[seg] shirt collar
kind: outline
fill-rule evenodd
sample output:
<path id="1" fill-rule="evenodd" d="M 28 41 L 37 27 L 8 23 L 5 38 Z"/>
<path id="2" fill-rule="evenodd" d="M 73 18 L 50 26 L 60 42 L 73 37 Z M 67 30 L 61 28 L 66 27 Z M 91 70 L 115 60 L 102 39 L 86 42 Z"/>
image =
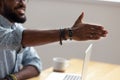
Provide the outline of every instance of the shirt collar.
<path id="1" fill-rule="evenodd" d="M 0 25 L 3 27 L 9 28 L 14 25 L 14 24 L 9 21 L 9 20 L 4 17 L 5 16 L 0 15 Z"/>

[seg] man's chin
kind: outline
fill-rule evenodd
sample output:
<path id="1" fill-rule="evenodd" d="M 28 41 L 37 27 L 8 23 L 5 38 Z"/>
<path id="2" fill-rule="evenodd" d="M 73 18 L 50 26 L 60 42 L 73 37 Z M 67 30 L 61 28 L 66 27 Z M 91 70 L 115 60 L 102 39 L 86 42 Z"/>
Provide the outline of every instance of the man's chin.
<path id="1" fill-rule="evenodd" d="M 26 21 L 26 19 L 21 19 L 15 22 L 19 23 L 25 23 Z"/>
<path id="2" fill-rule="evenodd" d="M 14 22 L 21 23 L 25 23 L 26 22 L 26 18 L 20 18 L 15 20 L 14 21 Z"/>
<path id="3" fill-rule="evenodd" d="M 17 16 L 14 21 L 18 23 L 25 23 L 26 21 L 26 16 L 24 15 L 21 16 L 17 18 Z"/>

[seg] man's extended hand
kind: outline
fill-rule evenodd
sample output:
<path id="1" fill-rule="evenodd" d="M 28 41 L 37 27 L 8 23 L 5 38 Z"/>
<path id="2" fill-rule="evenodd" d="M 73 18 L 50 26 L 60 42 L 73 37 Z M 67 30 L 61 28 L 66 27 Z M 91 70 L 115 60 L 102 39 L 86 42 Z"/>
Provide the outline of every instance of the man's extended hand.
<path id="1" fill-rule="evenodd" d="M 73 30 L 73 39 L 76 40 L 80 41 L 89 40 L 96 40 L 101 38 L 102 37 L 106 37 L 106 36 L 108 32 L 106 30 L 105 31 L 103 27 L 98 25 L 88 24 L 82 23 L 82 20 L 84 16 L 84 15 L 83 11 L 82 13 L 79 17 L 74 24 L 72 28 Z"/>

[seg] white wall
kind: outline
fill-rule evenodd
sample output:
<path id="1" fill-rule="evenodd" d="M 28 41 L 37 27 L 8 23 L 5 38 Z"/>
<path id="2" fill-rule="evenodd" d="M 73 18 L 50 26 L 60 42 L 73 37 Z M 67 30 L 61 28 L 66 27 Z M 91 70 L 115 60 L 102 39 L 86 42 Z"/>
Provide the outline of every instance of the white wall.
<path id="1" fill-rule="evenodd" d="M 91 23 L 103 25 L 108 31 L 109 33 L 107 37 L 99 40 L 97 41 L 87 41 L 83 42 L 69 41 L 63 42 L 63 46 L 60 46 L 58 42 L 41 46 L 36 47 L 37 50 L 43 62 L 43 69 L 44 69 L 52 65 L 52 57 L 59 56 L 67 58 L 83 58 L 83 54 L 89 43 L 93 42 L 94 44 L 94 46 L 92 56 L 92 60 L 101 61 L 117 64 L 120 64 L 120 46 L 119 48 L 120 42 L 120 30 L 120 6 L 103 4 L 91 3 L 82 2 L 78 1 L 70 0 L 72 1 L 66 0 L 30 0 L 27 7 L 27 13 L 28 21 L 23 25 L 27 28 L 38 29 L 57 29 L 67 27 L 71 27 L 79 15 L 83 12 L 85 13 L 84 20 L 82 20 L 86 23 Z"/>

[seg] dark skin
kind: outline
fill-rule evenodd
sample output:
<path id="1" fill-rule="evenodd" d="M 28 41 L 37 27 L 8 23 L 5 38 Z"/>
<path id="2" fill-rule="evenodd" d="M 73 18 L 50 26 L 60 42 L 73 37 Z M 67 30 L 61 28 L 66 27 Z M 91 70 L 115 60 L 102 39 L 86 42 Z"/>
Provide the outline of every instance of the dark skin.
<path id="1" fill-rule="evenodd" d="M 72 39 L 78 41 L 96 40 L 98 40 L 102 37 L 106 37 L 107 33 L 108 33 L 102 26 L 90 24 L 83 23 L 82 20 L 84 16 L 84 13 L 82 13 L 71 28 L 72 28 L 73 32 L 73 36 Z M 40 45 L 38 46 L 50 43 L 57 42 L 60 40 L 59 35 L 59 30 L 55 29 L 57 30 L 52 29 L 54 30 L 24 30 L 23 33 L 22 42 L 20 43 L 24 46 L 22 47 L 25 47 L 35 46 Z M 14 0 L 0 0 L 0 14 L 6 18 L 12 23 L 14 24 L 16 22 L 20 23 L 24 23 L 26 20 L 25 12 L 26 8 L 26 5 L 25 0 L 18 0 L 20 1 Z M 24 66 L 22 70 L 16 73 L 14 73 L 18 80 L 23 80 L 39 75 L 39 73 L 35 67 L 33 66 Z M 68 32 L 67 28 L 66 30 L 65 28 L 65 36 L 68 40 L 69 39 Z M 13 15 L 14 18 L 8 16 L 10 15 L 8 14 Z M 14 16 L 15 15 L 17 16 Z M 17 19 L 14 19 L 15 18 Z"/>

